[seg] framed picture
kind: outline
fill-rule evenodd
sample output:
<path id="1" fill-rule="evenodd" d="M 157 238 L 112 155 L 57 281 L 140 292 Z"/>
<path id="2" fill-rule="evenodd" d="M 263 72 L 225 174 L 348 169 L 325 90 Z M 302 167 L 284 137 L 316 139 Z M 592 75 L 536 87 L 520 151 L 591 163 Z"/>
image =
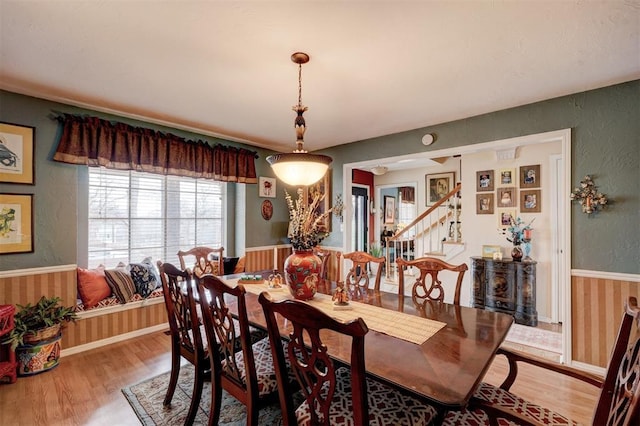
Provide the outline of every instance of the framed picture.
<path id="1" fill-rule="evenodd" d="M 531 165 L 527 166 L 520 166 L 520 188 L 538 188 L 541 186 L 540 183 L 540 165 Z"/>
<path id="2" fill-rule="evenodd" d="M 493 245 L 483 245 L 482 248 L 482 257 L 485 258 L 494 258 L 494 253 L 501 253 L 501 246 Z"/>
<path id="3" fill-rule="evenodd" d="M 503 211 L 499 211 L 498 222 L 498 224 L 499 228 L 504 229 L 508 228 L 511 225 L 512 221 L 515 221 L 516 213 L 515 215 L 515 210 L 501 210 Z"/>
<path id="4" fill-rule="evenodd" d="M 478 171 L 477 174 L 477 189 L 476 187 L 477 192 L 490 191 L 494 190 L 494 170 L 485 170 L 483 171 Z"/>
<path id="5" fill-rule="evenodd" d="M 498 186 L 509 186 L 516 185 L 517 181 L 515 169 L 511 168 L 504 169 L 499 169 L 499 177 Z"/>
<path id="6" fill-rule="evenodd" d="M 30 253 L 34 251 L 33 238 L 33 196 L 30 194 L 16 194 L 0 193 L 0 254 L 23 253 Z"/>
<path id="7" fill-rule="evenodd" d="M 524 213 L 527 212 L 541 212 L 541 190 L 521 190 L 520 193 L 521 202 L 520 200 L 520 211 Z"/>
<path id="8" fill-rule="evenodd" d="M 384 224 L 395 224 L 395 198 L 391 196 L 384 196 Z"/>
<path id="9" fill-rule="evenodd" d="M 496 191 L 497 207 L 517 207 L 517 193 L 515 187 L 504 187 L 502 188 L 498 188 Z"/>
<path id="10" fill-rule="evenodd" d="M 276 179 L 274 178 L 263 177 L 259 177 L 259 197 L 276 198 Z"/>
<path id="11" fill-rule="evenodd" d="M 476 214 L 494 214 L 494 193 L 483 193 L 481 194 L 476 194 Z"/>
<path id="12" fill-rule="evenodd" d="M 331 169 L 329 169 L 321 180 L 311 185 L 306 188 L 306 195 L 307 205 L 310 204 L 317 193 L 323 194 L 324 196 L 320 202 L 316 210 L 316 214 L 320 215 L 327 211 L 329 211 L 331 207 Z M 331 224 L 332 216 L 330 213 L 319 227 L 322 232 L 331 232 Z"/>
<path id="13" fill-rule="evenodd" d="M 455 172 L 445 172 L 445 173 L 425 175 L 426 198 L 426 206 L 432 206 L 454 189 L 455 183 Z"/>
<path id="14" fill-rule="evenodd" d="M 35 127 L 0 122 L 0 182 L 24 184 L 34 185 L 34 151 Z"/>

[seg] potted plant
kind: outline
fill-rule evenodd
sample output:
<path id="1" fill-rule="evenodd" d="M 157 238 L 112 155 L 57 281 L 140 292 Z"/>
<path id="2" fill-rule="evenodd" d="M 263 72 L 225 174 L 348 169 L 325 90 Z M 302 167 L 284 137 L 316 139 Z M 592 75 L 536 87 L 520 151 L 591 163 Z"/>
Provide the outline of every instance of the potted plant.
<path id="1" fill-rule="evenodd" d="M 384 256 L 382 247 L 378 244 L 374 243 L 370 245 L 369 250 L 369 254 L 370 254 L 375 257 L 380 257 Z M 370 262 L 369 263 L 369 267 L 372 274 L 376 275 L 379 265 L 378 263 Z"/>
<path id="2" fill-rule="evenodd" d="M 43 296 L 34 306 L 29 303 L 25 306 L 17 305 L 18 309 L 14 316 L 14 328 L 2 343 L 11 343 L 11 349 L 16 351 L 16 356 L 18 363 L 18 375 L 30 375 L 45 371 L 57 366 L 60 352 L 60 341 L 62 334 L 62 327 L 66 322 L 75 321 L 77 316 L 72 307 L 61 306 L 59 297 L 48 298 Z"/>

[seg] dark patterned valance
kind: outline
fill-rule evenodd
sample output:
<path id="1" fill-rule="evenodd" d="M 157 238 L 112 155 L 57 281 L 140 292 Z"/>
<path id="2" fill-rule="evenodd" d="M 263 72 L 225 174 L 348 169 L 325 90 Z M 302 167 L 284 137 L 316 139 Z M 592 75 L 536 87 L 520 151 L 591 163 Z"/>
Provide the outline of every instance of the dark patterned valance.
<path id="1" fill-rule="evenodd" d="M 170 134 L 166 134 L 150 129 L 135 127 L 123 123 L 113 122 L 94 117 L 83 117 L 65 114 L 56 117 L 63 125 L 62 135 L 53 159 L 62 162 L 92 166 L 103 166 L 107 168 L 138 171 L 201 178 L 206 178 L 222 181 L 244 183 L 257 183 L 255 164 L 256 152 L 241 148 L 219 145 L 211 146 L 205 141 L 192 141 Z"/>

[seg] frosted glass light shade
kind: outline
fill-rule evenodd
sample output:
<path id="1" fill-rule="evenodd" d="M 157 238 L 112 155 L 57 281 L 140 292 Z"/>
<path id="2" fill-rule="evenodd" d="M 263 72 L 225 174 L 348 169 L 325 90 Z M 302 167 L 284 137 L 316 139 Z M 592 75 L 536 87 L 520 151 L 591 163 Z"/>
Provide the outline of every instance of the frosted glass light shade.
<path id="1" fill-rule="evenodd" d="M 277 177 L 288 185 L 297 186 L 308 186 L 318 181 L 325 175 L 332 160 L 330 156 L 293 152 L 295 153 L 275 154 L 266 158 Z"/>

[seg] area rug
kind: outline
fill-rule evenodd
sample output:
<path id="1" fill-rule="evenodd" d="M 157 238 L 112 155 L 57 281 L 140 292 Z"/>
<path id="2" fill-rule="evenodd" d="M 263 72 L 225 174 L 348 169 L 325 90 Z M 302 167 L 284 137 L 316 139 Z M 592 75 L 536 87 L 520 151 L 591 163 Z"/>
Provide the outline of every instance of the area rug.
<path id="1" fill-rule="evenodd" d="M 143 425 L 147 426 L 158 425 L 184 425 L 190 403 L 194 380 L 194 368 L 190 365 L 182 365 L 176 389 L 170 407 L 164 407 L 163 402 L 168 386 L 170 373 L 168 372 L 128 387 L 122 389 L 123 393 Z M 222 398 L 222 404 L 219 425 L 234 426 L 246 425 L 246 407 L 224 391 Z M 210 382 L 205 382 L 202 395 L 194 425 L 207 425 L 210 405 L 211 391 L 211 386 Z M 282 421 L 280 408 L 277 402 L 261 409 L 259 413 L 259 425 L 281 425 Z"/>
<path id="2" fill-rule="evenodd" d="M 505 340 L 509 342 L 520 344 L 540 349 L 559 354 L 562 354 L 562 347 L 561 342 L 562 334 L 560 333 L 533 327 L 517 324 L 513 324 L 508 333 Z"/>

